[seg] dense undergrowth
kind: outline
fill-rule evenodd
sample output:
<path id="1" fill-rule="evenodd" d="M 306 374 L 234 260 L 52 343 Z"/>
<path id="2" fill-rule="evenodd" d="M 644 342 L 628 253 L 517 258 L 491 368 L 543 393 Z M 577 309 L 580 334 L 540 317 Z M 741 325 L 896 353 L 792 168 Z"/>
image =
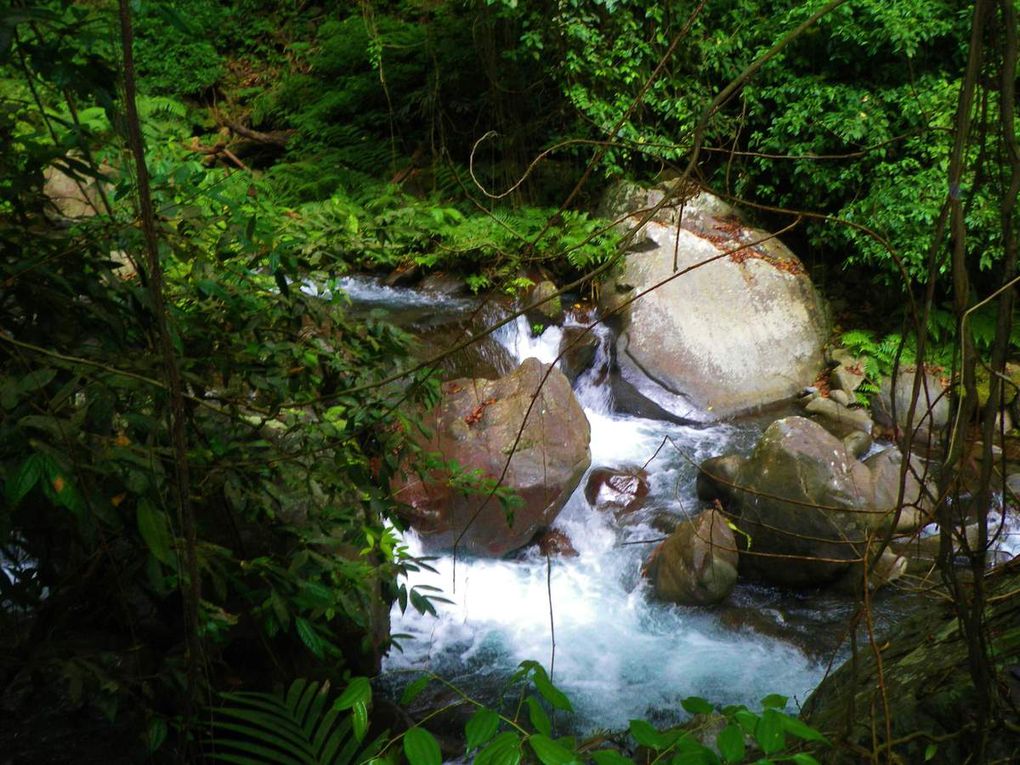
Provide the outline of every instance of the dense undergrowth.
<path id="1" fill-rule="evenodd" d="M 72 745 L 104 753 L 109 729 L 119 731 L 127 759 L 168 759 L 195 751 L 195 711 L 213 690 L 235 685 L 265 688 L 298 676 L 372 672 L 389 639 L 385 616 L 394 601 L 428 612 L 436 593 L 407 590 L 399 575 L 417 565 L 397 543 L 388 477 L 414 452 L 406 403 L 429 406 L 437 385 L 425 372 L 396 381 L 407 362 L 407 338 L 390 326 L 349 316 L 342 296 L 310 295 L 297 285 L 362 270 L 453 271 L 473 289 L 521 292 L 540 272 L 571 280 L 615 258 L 619 236 L 595 213 L 603 185 L 622 174 L 653 180 L 677 175 L 701 137 L 693 181 L 740 198 L 768 224 L 786 207 L 808 211 L 804 258 L 827 270 L 862 269 L 886 291 L 871 296 L 883 318 L 932 273 L 935 304 L 950 300 L 949 250 L 931 243 L 941 209 L 970 18 L 949 0 L 847 3 L 796 40 L 713 114 L 702 137 L 691 132 L 716 93 L 820 4 L 759 1 L 649 3 L 635 0 L 368 0 L 311 4 L 202 0 L 133 3 L 139 102 L 166 302 L 156 301 L 136 204 L 140 186 L 127 149 L 123 46 L 115 2 L 11 2 L 0 14 L 0 467 L 5 502 L 0 514 L 0 618 L 2 703 L 27 731 L 57 730 L 19 747 L 14 758 L 60 760 Z M 1004 172 L 967 177 L 965 257 L 976 264 L 971 290 L 982 295 L 1005 252 L 995 203 L 1010 182 Z M 927 318 L 937 349 L 918 360 L 952 367 L 956 321 L 937 311 Z M 535 710 L 529 751 L 546 764 L 590 754 L 552 740 Z M 875 376 L 887 370 L 895 353 L 882 331 L 844 336 L 844 343 L 876 360 Z M 157 348 L 165 318 L 183 385 L 184 408 L 176 410 Z M 974 122 L 988 133 L 999 118 L 997 95 L 988 87 Z M 970 326 L 981 349 L 993 347 L 994 317 L 977 312 Z M 57 181 L 85 203 L 73 214 L 53 201 Z M 680 757 L 679 740 L 648 735 L 637 743 Z M 966 149 L 973 161 L 1007 151 L 991 139 Z M 172 443 L 174 421 L 186 425 L 185 455 Z M 191 473 L 184 487 L 175 476 L 183 455 Z M 184 506 L 190 504 L 199 527 L 189 536 Z"/>

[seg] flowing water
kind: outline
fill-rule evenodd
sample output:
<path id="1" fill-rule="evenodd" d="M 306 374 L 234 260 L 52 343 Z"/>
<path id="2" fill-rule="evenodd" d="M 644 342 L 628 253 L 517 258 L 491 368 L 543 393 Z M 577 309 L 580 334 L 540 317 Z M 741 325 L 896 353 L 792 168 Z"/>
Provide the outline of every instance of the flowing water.
<path id="1" fill-rule="evenodd" d="M 584 497 L 585 476 L 554 524 L 570 538 L 578 556 L 547 559 L 532 548 L 509 560 L 436 558 L 435 573 L 420 572 L 407 583 L 439 587 L 452 604 L 437 604 L 438 617 L 392 611 L 392 632 L 405 635 L 384 662 L 384 672 L 396 686 L 414 670 L 431 670 L 454 681 L 461 689 L 484 697 L 526 659 L 533 659 L 552 669 L 555 682 L 572 698 L 581 730 L 622 728 L 635 716 L 671 723 L 684 717 L 678 700 L 695 694 L 716 702 L 755 705 L 765 694 L 780 693 L 802 702 L 821 679 L 832 653 L 839 650 L 853 602 L 833 595 L 794 593 L 741 582 L 725 606 L 712 609 L 676 606 L 655 601 L 641 573 L 642 565 L 666 527 L 702 509 L 695 495 L 696 464 L 708 457 L 733 451 L 749 452 L 765 426 L 776 416 L 696 428 L 617 412 L 608 383 L 611 331 L 596 325 L 597 346 L 594 365 L 573 384 L 591 427 L 592 467 L 628 468 L 646 466 L 652 488 L 641 510 L 621 525 L 610 513 L 594 512 Z M 553 326 L 536 338 L 522 317 L 498 330 L 493 337 L 518 362 L 532 355 L 547 363 L 555 361 L 565 332 Z M 415 291 L 376 287 L 364 280 L 350 278 L 343 286 L 354 299 L 375 306 L 385 305 L 396 315 L 416 315 L 423 297 Z M 880 630 L 909 610 L 896 601 L 879 597 L 876 617 Z M 429 297 L 432 314 L 469 310 L 470 300 Z M 413 531 L 404 536 L 412 554 L 427 555 Z"/>

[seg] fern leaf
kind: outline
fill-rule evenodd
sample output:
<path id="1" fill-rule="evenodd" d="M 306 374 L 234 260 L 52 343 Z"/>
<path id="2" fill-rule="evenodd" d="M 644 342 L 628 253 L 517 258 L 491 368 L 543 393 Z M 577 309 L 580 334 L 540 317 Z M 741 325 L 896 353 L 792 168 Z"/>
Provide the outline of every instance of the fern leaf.
<path id="1" fill-rule="evenodd" d="M 240 756 L 225 752 L 215 752 L 210 754 L 210 758 L 221 760 L 236 762 L 240 761 L 250 765 L 255 757 L 255 762 L 264 763 L 272 763 L 276 765 L 304 765 L 304 761 L 296 758 L 286 752 L 271 748 L 263 744 L 258 744 L 242 740 L 226 740 L 218 742 L 218 746 L 243 752 L 246 756 L 239 759 L 233 759 Z"/>

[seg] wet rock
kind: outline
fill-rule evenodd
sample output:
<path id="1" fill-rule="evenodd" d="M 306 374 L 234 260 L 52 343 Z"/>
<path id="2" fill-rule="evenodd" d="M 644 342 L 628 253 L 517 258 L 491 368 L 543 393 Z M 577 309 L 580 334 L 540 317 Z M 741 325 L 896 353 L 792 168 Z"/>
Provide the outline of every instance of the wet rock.
<path id="1" fill-rule="evenodd" d="M 886 548 L 867 572 L 867 582 L 869 591 L 874 591 L 898 579 L 908 571 L 908 561 L 906 557 L 898 554 L 892 550 Z M 855 594 L 860 592 L 864 581 L 864 573 L 863 564 L 855 563 L 848 570 L 834 585 L 834 589 L 849 594 Z"/>
<path id="2" fill-rule="evenodd" d="M 723 253 L 768 236 L 762 231 L 745 227 L 722 202 L 702 192 L 684 202 L 682 227 L 662 222 L 680 214 L 679 205 L 644 226 L 643 232 L 656 247 L 645 251 L 628 253 L 620 276 L 603 291 L 603 309 L 620 315 L 622 327 L 617 344 L 617 360 L 626 377 L 642 394 L 680 417 L 692 419 L 697 411 L 723 417 L 794 396 L 806 381 L 815 379 L 822 363 L 822 348 L 827 332 L 824 310 L 802 263 L 775 238 L 724 257 Z M 639 195 L 627 192 L 609 206 L 619 213 L 621 204 L 638 203 Z M 674 263 L 679 270 L 705 263 L 674 279 Z M 665 282 L 631 303 L 628 298 Z M 637 225 L 637 213 L 627 225 Z"/>
<path id="3" fill-rule="evenodd" d="M 497 380 L 463 379 L 444 384 L 440 404 L 423 418 L 432 437 L 419 443 L 425 452 L 438 454 L 442 462 L 456 461 L 461 467 L 460 473 L 475 471 L 488 478 L 499 478 L 510 458 L 503 485 L 515 491 L 523 504 L 514 508 L 512 526 L 499 502 L 476 494 L 464 495 L 446 469 L 433 469 L 422 477 L 406 466 L 392 483 L 394 497 L 406 506 L 405 515 L 431 549 L 450 549 L 460 537 L 459 551 L 496 558 L 529 543 L 539 529 L 550 526 L 590 464 L 590 427 L 564 375 L 554 368 L 542 384 L 547 366 L 532 358 L 525 360 L 515 372 Z M 537 392 L 537 398 L 526 421 L 524 416 Z"/>
<path id="4" fill-rule="evenodd" d="M 461 296 L 467 294 L 469 290 L 463 279 L 458 275 L 446 272 L 439 271 L 431 273 L 423 278 L 418 287 L 422 291 L 446 298 Z"/>
<path id="5" fill-rule="evenodd" d="M 845 447 L 850 453 L 859 458 L 865 454 L 870 449 L 873 444 L 873 440 L 870 434 L 859 430 L 854 430 L 848 434 L 842 439 Z"/>
<path id="6" fill-rule="evenodd" d="M 838 364 L 830 371 L 829 380 L 831 389 L 842 391 L 852 396 L 865 380 L 865 369 L 863 360 L 852 356 L 844 349 L 839 349 L 833 353 L 833 358 Z"/>
<path id="7" fill-rule="evenodd" d="M 561 343 L 561 351 L 560 368 L 571 383 L 591 367 L 595 360 L 599 342 L 594 332 L 586 332 L 584 328 L 575 326 L 568 326 L 563 328 L 563 337 Z"/>
<path id="8" fill-rule="evenodd" d="M 552 557 L 576 557 L 578 554 L 567 534 L 561 530 L 555 529 L 548 529 L 539 533 L 534 542 L 543 556 Z"/>
<path id="9" fill-rule="evenodd" d="M 845 407 L 850 407 L 854 402 L 853 398 L 846 391 L 839 389 L 831 389 L 829 393 L 829 398 L 839 404 Z"/>
<path id="10" fill-rule="evenodd" d="M 700 466 L 696 480 L 696 492 L 699 499 L 708 502 L 719 500 L 725 502 L 729 501 L 740 468 L 745 459 L 739 455 L 724 455 L 705 459 Z"/>
<path id="11" fill-rule="evenodd" d="M 738 526 L 751 539 L 751 546 L 741 558 L 741 570 L 777 584 L 799 587 L 817 586 L 832 583 L 865 555 L 868 536 L 885 528 L 892 520 L 899 478 L 898 452 L 876 455 L 865 464 L 856 459 L 846 446 L 818 424 L 799 416 L 777 420 L 766 430 L 752 454 L 738 465 L 727 508 L 739 517 Z M 908 486 L 905 502 L 921 506 L 925 499 L 919 483 Z"/>
<path id="12" fill-rule="evenodd" d="M 590 473 L 585 489 L 585 497 L 591 506 L 600 512 L 613 512 L 618 518 L 636 511 L 640 509 L 649 492 L 648 473 L 640 468 L 621 469 L 597 468 Z"/>
<path id="13" fill-rule="evenodd" d="M 452 380 L 460 378 L 478 378 L 495 379 L 511 372 L 516 368 L 516 361 L 506 349 L 490 335 L 482 337 L 469 345 L 456 351 L 451 350 L 478 333 L 479 325 L 469 320 L 460 320 L 439 324 L 425 322 L 409 327 L 416 339 L 410 348 L 416 359 L 423 361 L 442 355 L 437 365 L 443 380 Z"/>
<path id="14" fill-rule="evenodd" d="M 737 580 L 738 553 L 733 533 L 722 513 L 711 508 L 692 520 L 681 524 L 653 553 L 646 569 L 657 596 L 662 599 L 683 605 L 711 605 L 724 600 L 732 590 Z"/>
<path id="15" fill-rule="evenodd" d="M 897 375 L 894 394 L 891 378 L 883 378 L 878 394 L 872 398 L 872 412 L 875 422 L 886 427 L 893 426 L 893 411 L 895 403 L 895 425 L 901 430 L 906 428 L 915 377 L 917 369 L 905 368 Z M 942 430 L 949 421 L 949 399 L 944 390 L 939 379 L 934 373 L 925 371 L 923 375 L 913 424 L 918 440 L 925 441 L 933 434 Z"/>
<path id="16" fill-rule="evenodd" d="M 526 305 L 530 305 L 544 301 L 527 312 L 528 321 L 533 325 L 547 326 L 551 324 L 558 324 L 562 322 L 564 315 L 563 305 L 560 297 L 555 293 L 559 290 L 554 283 L 548 280 L 542 280 L 533 286 L 529 291 L 525 300 Z"/>
<path id="17" fill-rule="evenodd" d="M 974 756 L 974 740 L 960 724 L 972 719 L 980 700 L 970 670 L 968 643 L 952 604 L 934 601 L 914 617 L 897 624 L 895 632 L 883 641 L 881 651 L 861 650 L 823 680 L 804 705 L 801 716 L 804 721 L 841 746 L 825 749 L 824 760 L 832 765 L 847 765 L 871 758 L 870 753 L 893 752 L 901 763 L 931 762 L 940 765 L 966 762 Z M 1017 662 L 1016 629 L 1020 567 L 1010 565 L 984 578 L 987 604 L 984 615 L 989 655 L 993 657 L 991 687 L 1009 689 L 1009 673 Z M 987 736 L 987 762 L 1017 762 L 1016 711 L 1010 711 L 1006 717 L 994 720 Z M 888 740 L 886 724 L 875 725 L 875 711 L 888 705 Z M 939 742 L 933 759 L 926 752 L 932 740 Z"/>
<path id="18" fill-rule="evenodd" d="M 866 411 L 859 409 L 852 409 L 838 402 L 832 398 L 819 397 L 812 398 L 805 406 L 805 411 L 810 414 L 831 433 L 838 438 L 842 438 L 854 431 L 860 431 L 870 434 L 873 426 L 872 420 Z"/>
<path id="19" fill-rule="evenodd" d="M 390 287 L 401 286 L 409 286 L 418 280 L 421 275 L 421 269 L 417 264 L 409 263 L 398 266 L 383 279 L 383 284 Z"/>

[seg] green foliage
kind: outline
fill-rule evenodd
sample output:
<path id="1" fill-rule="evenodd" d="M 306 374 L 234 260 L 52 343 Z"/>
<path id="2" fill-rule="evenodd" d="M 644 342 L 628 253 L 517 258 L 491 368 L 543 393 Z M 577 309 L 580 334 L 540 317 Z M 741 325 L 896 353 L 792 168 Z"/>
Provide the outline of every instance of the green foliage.
<path id="1" fill-rule="evenodd" d="M 223 4 L 202 0 L 173 0 L 169 2 L 142 2 L 136 22 L 138 41 L 137 65 L 143 88 L 149 92 L 182 96 L 196 96 L 214 85 L 222 76 L 224 63 L 214 44 L 213 36 L 228 23 L 229 13 Z"/>
<path id="2" fill-rule="evenodd" d="M 538 663 L 525 660 L 507 683 L 505 711 L 479 703 L 437 676 L 426 674 L 409 684 L 400 703 L 409 704 L 431 683 L 446 685 L 461 697 L 455 704 L 475 707 L 464 728 L 465 756 L 477 764 L 508 765 L 525 762 L 555 765 L 590 763 L 597 765 L 635 765 L 634 748 L 643 746 L 654 760 L 689 765 L 736 765 L 753 762 L 791 762 L 800 765 L 817 765 L 817 761 L 803 747 L 826 747 L 830 744 L 820 733 L 784 711 L 788 699 L 774 694 L 763 699 L 761 713 L 737 705 L 718 710 L 703 698 L 689 697 L 681 705 L 693 715 L 721 715 L 724 723 L 712 747 L 701 742 L 693 725 L 662 730 L 643 720 L 632 720 L 626 733 L 614 736 L 601 733 L 585 740 L 556 733 L 554 723 L 569 725 L 572 704 Z M 284 762 L 277 751 L 284 741 L 292 744 L 293 763 L 392 762 L 399 747 L 409 765 L 439 765 L 443 760 L 437 740 L 423 725 L 414 725 L 401 735 L 389 737 L 384 733 L 352 760 L 356 748 L 349 745 L 336 760 L 319 757 L 321 736 L 311 737 L 317 727 L 335 725 L 345 738 L 356 732 L 360 710 L 367 709 L 372 697 L 367 679 L 355 677 L 331 708 L 323 700 L 329 688 L 297 680 L 285 696 L 250 692 L 222 695 L 235 706 L 218 708 L 213 741 L 216 749 L 241 750 L 253 765 Z M 351 708 L 352 714 L 338 723 L 335 712 Z M 224 719 L 245 721 L 245 727 L 220 722 Z M 363 740 L 356 734 L 350 744 Z"/>
<path id="3" fill-rule="evenodd" d="M 365 740 L 371 691 L 365 678 L 353 678 L 343 693 L 332 702 L 330 684 L 300 679 L 294 681 L 285 693 L 235 692 L 221 694 L 222 704 L 215 709 L 212 727 L 213 737 L 207 748 L 210 759 L 235 763 L 272 763 L 278 765 L 346 765 L 368 761 L 378 753 L 385 738 L 385 733 L 370 742 Z"/>
<path id="4" fill-rule="evenodd" d="M 497 210 L 490 214 L 465 214 L 434 199 L 421 200 L 402 193 L 397 189 L 373 186 L 356 200 L 347 195 L 335 194 L 327 201 L 308 203 L 278 216 L 280 241 L 307 265 L 324 270 L 388 269 L 412 263 L 426 269 L 448 269 L 466 274 L 468 284 L 475 290 L 511 281 L 520 268 L 543 264 L 554 269 L 572 268 L 579 272 L 603 263 L 614 254 L 617 233 L 607 230 L 605 222 L 575 211 L 563 214 L 534 248 L 531 243 L 556 211 L 530 207 L 517 210 Z"/>

